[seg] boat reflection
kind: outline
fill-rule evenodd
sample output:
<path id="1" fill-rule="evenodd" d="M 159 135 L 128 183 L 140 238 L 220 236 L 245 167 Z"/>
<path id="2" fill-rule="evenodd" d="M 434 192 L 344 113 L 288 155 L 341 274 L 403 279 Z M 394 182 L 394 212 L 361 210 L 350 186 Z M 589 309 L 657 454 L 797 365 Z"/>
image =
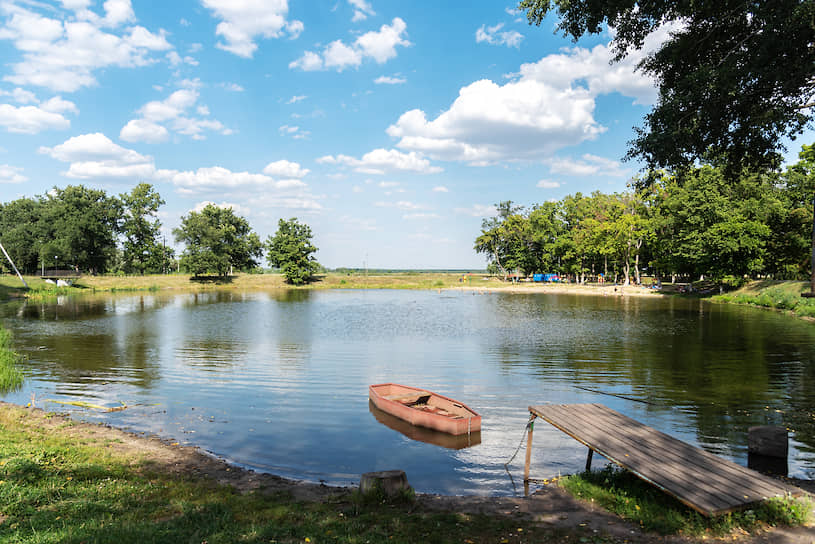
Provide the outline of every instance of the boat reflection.
<path id="1" fill-rule="evenodd" d="M 389 414 L 379 409 L 369 400 L 369 410 L 378 422 L 402 434 L 411 439 L 439 446 L 445 448 L 458 450 L 481 444 L 481 432 L 461 435 L 452 435 L 429 429 L 412 425 L 407 422 Z"/>

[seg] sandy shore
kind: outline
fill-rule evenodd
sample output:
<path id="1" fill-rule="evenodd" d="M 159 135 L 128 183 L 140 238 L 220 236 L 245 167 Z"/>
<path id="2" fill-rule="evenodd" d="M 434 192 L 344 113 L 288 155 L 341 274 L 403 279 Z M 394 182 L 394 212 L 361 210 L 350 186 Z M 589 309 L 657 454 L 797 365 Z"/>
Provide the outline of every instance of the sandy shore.
<path id="1" fill-rule="evenodd" d="M 493 293 L 497 292 L 506 293 L 531 294 L 563 294 L 578 295 L 632 297 L 663 297 L 668 295 L 657 290 L 633 285 L 626 286 L 610 284 L 602 285 L 593 284 L 551 283 L 509 283 L 486 287 L 464 286 L 449 288 L 458 291 L 470 291 L 478 293 Z"/>

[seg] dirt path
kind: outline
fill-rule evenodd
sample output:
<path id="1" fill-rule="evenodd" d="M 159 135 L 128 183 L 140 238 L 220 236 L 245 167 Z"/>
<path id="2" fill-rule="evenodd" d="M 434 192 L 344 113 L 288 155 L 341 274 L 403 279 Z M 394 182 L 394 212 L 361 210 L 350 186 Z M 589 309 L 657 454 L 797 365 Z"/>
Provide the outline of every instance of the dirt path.
<path id="1" fill-rule="evenodd" d="M 234 487 L 242 492 L 257 490 L 264 493 L 289 492 L 297 501 L 324 501 L 348 496 L 353 489 L 328 486 L 285 479 L 271 474 L 259 473 L 232 465 L 195 447 L 181 446 L 174 442 L 130 433 L 109 426 L 75 421 L 66 416 L 49 414 L 39 409 L 22 409 L 18 406 L 0 401 L 0 409 L 22 411 L 27 423 L 73 438 L 82 443 L 103 443 L 112 450 L 148 464 L 151 468 L 168 473 L 205 478 Z M 527 497 L 446 496 L 427 494 L 417 494 L 418 508 L 476 514 L 484 514 L 526 518 L 550 527 L 569 528 L 580 527 L 611 535 L 635 543 L 687 543 L 693 541 L 682 537 L 665 537 L 643 533 L 635 526 L 618 517 L 588 503 L 576 500 L 561 488 L 550 485 Z M 815 524 L 807 527 L 774 530 L 750 537 L 710 539 L 704 541 L 737 542 L 747 544 L 771 543 L 786 544 L 815 544 Z M 811 492 L 815 492 L 815 482 L 793 482 Z"/>

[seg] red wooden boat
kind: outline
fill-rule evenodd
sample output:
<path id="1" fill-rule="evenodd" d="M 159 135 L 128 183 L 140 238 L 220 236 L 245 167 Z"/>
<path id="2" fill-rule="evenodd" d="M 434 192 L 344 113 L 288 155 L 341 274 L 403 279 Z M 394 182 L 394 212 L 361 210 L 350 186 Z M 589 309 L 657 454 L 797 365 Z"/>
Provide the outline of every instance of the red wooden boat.
<path id="1" fill-rule="evenodd" d="M 369 386 L 369 397 L 372 403 L 379 409 L 413 425 L 424 427 L 455 435 L 469 434 L 479 432 L 481 428 L 481 416 L 465 405 L 455 400 L 423 389 L 391 383 L 385 383 Z"/>

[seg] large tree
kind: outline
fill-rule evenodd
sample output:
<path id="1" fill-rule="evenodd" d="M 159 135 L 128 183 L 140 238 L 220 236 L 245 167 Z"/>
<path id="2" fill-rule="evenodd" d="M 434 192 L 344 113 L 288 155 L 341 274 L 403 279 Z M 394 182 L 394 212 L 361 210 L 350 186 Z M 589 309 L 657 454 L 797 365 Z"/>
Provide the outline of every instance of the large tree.
<path id="1" fill-rule="evenodd" d="M 31 274 L 39 270 L 41 265 L 40 254 L 41 241 L 43 237 L 42 231 L 44 227 L 42 219 L 43 205 L 41 199 L 21 198 L 4 204 L 0 204 L 0 240 L 8 252 L 11 258 L 20 271 Z M 0 262 L 0 269 L 11 271 L 11 267 L 3 258 Z"/>
<path id="2" fill-rule="evenodd" d="M 165 245 L 158 242 L 161 224 L 156 215 L 160 206 L 165 203 L 157 191 L 149 183 L 140 183 L 129 193 L 124 193 L 120 195 L 123 207 L 122 232 L 124 236 L 122 257 L 125 271 L 140 273 L 162 271 L 167 259 Z"/>
<path id="3" fill-rule="evenodd" d="M 271 266 L 281 269 L 288 282 L 295 285 L 301 285 L 308 282 L 312 276 L 320 267 L 313 255 L 318 249 L 312 242 L 312 231 L 308 225 L 299 223 L 296 217 L 288 220 L 280 219 L 278 225 L 278 229 L 274 236 L 269 236 L 265 245 L 267 252 L 267 260 Z"/>
<path id="4" fill-rule="evenodd" d="M 94 274 L 106 271 L 115 253 L 121 215 L 121 203 L 117 198 L 108 196 L 104 190 L 92 189 L 80 186 L 68 186 L 63 189 L 55 188 L 43 198 L 41 219 L 43 227 L 40 231 L 41 238 L 40 255 L 46 266 L 63 267 L 71 266 Z"/>
<path id="5" fill-rule="evenodd" d="M 226 277 L 233 268 L 244 269 L 256 267 L 262 252 L 260 239 L 252 230 L 247 220 L 235 214 L 231 207 L 223 208 L 209 204 L 199 212 L 192 211 L 181 218 L 181 226 L 173 230 L 176 241 L 185 243 L 185 249 L 181 257 L 181 265 L 195 276 L 213 273 Z"/>
<path id="6" fill-rule="evenodd" d="M 587 33 L 599 33 L 611 26 L 614 30 L 613 43 L 617 60 L 643 47 L 646 36 L 662 25 L 671 24 L 670 37 L 640 63 L 639 68 L 654 77 L 659 87 L 659 99 L 631 144 L 629 156 L 642 158 L 649 167 L 682 170 L 702 159 L 726 165 L 729 172 L 739 173 L 744 168 L 776 167 L 780 165 L 784 138 L 798 135 L 811 124 L 811 100 L 815 92 L 815 0 L 650 0 L 521 0 L 519 8 L 526 11 L 529 22 L 539 25 L 549 13 L 556 12 L 560 30 L 575 40 Z"/>

